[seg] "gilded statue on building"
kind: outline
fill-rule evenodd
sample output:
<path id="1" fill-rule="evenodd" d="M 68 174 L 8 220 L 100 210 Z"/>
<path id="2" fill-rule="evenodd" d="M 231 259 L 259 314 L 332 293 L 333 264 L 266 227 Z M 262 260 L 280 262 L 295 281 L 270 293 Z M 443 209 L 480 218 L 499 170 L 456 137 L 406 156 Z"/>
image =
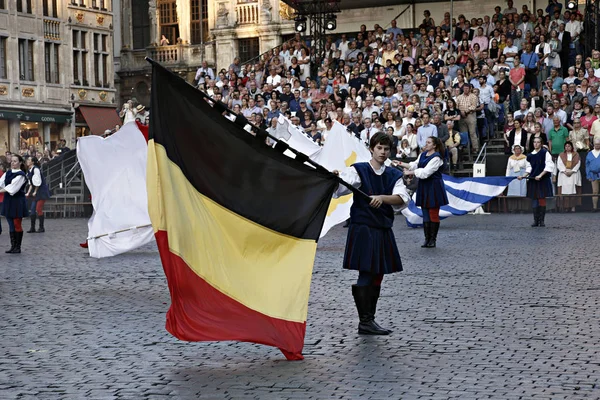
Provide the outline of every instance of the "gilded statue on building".
<path id="1" fill-rule="evenodd" d="M 295 15 L 295 10 L 283 1 L 280 1 L 280 11 L 279 13 L 282 19 L 287 20 L 293 20 Z"/>

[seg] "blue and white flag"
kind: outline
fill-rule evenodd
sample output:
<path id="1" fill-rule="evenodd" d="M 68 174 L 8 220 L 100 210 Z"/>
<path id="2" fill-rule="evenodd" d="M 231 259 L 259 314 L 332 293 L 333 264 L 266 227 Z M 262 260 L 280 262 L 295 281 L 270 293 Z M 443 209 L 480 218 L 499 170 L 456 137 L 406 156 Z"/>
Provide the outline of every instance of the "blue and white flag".
<path id="1" fill-rule="evenodd" d="M 516 177 L 506 177 L 496 176 L 492 177 L 464 178 L 457 178 L 443 174 L 443 178 L 449 202 L 449 204 L 440 208 L 440 218 L 445 218 L 454 215 L 464 215 L 476 209 L 502 193 L 512 180 L 516 179 Z M 402 213 L 406 218 L 407 226 L 415 228 L 423 225 L 423 221 L 421 208 L 416 206 L 415 202 L 416 196 L 416 192 L 412 198 L 408 207 L 403 210 Z"/>

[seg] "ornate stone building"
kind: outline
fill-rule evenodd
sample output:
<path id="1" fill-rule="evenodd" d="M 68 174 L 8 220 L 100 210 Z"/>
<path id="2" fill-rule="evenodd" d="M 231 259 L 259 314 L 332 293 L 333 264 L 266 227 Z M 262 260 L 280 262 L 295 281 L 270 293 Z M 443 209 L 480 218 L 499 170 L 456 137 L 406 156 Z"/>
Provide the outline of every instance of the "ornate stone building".
<path id="1" fill-rule="evenodd" d="M 101 133 L 112 116 L 111 124 L 117 121 L 113 61 L 113 33 L 111 0 L 0 0 L 0 151 L 2 155 L 6 150 L 17 151 L 22 146 L 34 145 L 40 150 L 44 148 L 53 148 L 60 139 L 66 139 L 68 147 L 74 147 L 77 136 Z"/>

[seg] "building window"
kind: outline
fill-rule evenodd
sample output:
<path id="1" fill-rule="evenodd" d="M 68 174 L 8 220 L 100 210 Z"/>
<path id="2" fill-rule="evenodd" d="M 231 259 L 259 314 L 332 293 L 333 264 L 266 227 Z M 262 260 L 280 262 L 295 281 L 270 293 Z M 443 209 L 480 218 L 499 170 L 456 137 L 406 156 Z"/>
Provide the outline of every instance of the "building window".
<path id="1" fill-rule="evenodd" d="M 159 15 L 160 29 L 161 35 L 164 35 L 169 41 L 171 45 L 177 43 L 177 39 L 179 36 L 178 20 L 177 16 L 176 5 L 176 0 L 159 0 Z"/>
<path id="2" fill-rule="evenodd" d="M 87 32 L 77 30 L 73 30 L 73 84 L 78 85 L 89 86 L 87 75 L 87 55 L 88 51 L 87 46 Z"/>
<path id="3" fill-rule="evenodd" d="M 192 44 L 197 44 L 201 43 L 207 39 L 209 33 L 208 30 L 208 0 L 191 0 L 191 30 Z"/>
<path id="4" fill-rule="evenodd" d="M 35 81 L 34 70 L 34 41 L 25 39 L 19 39 L 19 68 L 20 80 L 29 81 Z"/>
<path id="5" fill-rule="evenodd" d="M 58 7 L 57 9 L 58 4 L 58 0 L 43 0 L 43 15 L 46 16 L 56 18 L 58 17 Z"/>
<path id="6" fill-rule="evenodd" d="M 79 6 L 85 7 L 86 5 L 86 4 L 85 0 L 79 0 Z"/>
<path id="7" fill-rule="evenodd" d="M 7 79 L 6 66 L 6 44 L 7 38 L 5 37 L 1 37 L 0 35 L 0 79 Z"/>
<path id="8" fill-rule="evenodd" d="M 246 39 L 239 39 L 238 41 L 239 51 L 239 55 L 240 59 L 244 62 L 256 57 L 259 55 L 259 38 L 248 38 Z"/>
<path id="9" fill-rule="evenodd" d="M 150 45 L 150 32 L 149 7 L 149 0 L 132 0 L 132 21 L 133 43 L 133 49 L 142 49 Z"/>
<path id="10" fill-rule="evenodd" d="M 109 57 L 107 41 L 108 41 L 108 35 L 98 34 L 94 34 L 94 67 L 95 87 L 108 87 L 109 83 L 108 80 L 108 57 Z"/>
<path id="11" fill-rule="evenodd" d="M 51 43 L 45 43 L 45 77 L 47 83 L 52 83 L 59 84 L 59 44 Z"/>
<path id="12" fill-rule="evenodd" d="M 32 0 L 16 0 L 17 6 L 17 12 L 29 13 L 30 15 L 32 12 Z"/>
<path id="13" fill-rule="evenodd" d="M 0 9 L 5 9 L 5 0 L 0 0 Z"/>

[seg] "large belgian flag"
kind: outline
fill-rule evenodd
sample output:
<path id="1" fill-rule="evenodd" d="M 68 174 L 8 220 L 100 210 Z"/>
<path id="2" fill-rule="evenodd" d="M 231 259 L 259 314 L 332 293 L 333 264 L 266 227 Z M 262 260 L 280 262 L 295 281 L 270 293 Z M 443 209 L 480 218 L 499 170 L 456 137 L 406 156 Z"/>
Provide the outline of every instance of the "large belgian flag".
<path id="1" fill-rule="evenodd" d="M 327 171 L 310 167 L 277 151 L 226 118 L 208 102 L 205 96 L 184 81 L 159 65 L 153 63 L 149 144 L 147 176 L 149 211 L 165 273 L 168 281 L 172 303 L 167 315 L 166 329 L 179 339 L 190 341 L 217 341 L 228 340 L 254 342 L 278 347 L 288 359 L 301 359 L 306 325 L 309 292 L 316 245 L 332 195 L 339 180 Z"/>

